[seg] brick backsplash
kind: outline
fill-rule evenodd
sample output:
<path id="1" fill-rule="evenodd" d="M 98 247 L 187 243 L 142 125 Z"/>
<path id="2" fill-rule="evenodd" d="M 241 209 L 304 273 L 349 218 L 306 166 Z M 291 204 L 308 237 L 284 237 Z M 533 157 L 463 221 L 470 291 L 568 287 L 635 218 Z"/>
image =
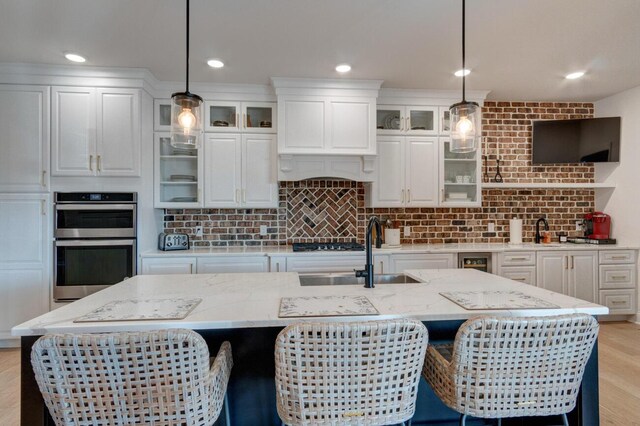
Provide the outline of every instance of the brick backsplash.
<path id="1" fill-rule="evenodd" d="M 538 217 L 547 216 L 552 233 L 563 231 L 571 235 L 580 235 L 575 229 L 575 222 L 594 209 L 595 195 L 592 189 L 484 189 L 482 207 L 471 208 L 364 208 L 364 184 L 343 180 L 315 180 L 280 182 L 279 207 L 272 209 L 165 209 L 165 232 L 188 232 L 194 246 L 282 245 L 294 242 L 363 241 L 367 217 L 374 215 L 399 221 L 402 226 L 411 226 L 411 237 L 402 237 L 402 243 L 495 242 L 508 242 L 508 222 L 513 216 L 524 219 L 523 235 L 524 241 L 532 241 L 535 233 L 535 221 Z M 483 108 L 483 154 L 489 157 L 489 176 L 495 175 L 496 144 L 499 144 L 502 176 L 505 182 L 594 182 L 594 169 L 592 164 L 531 166 L 531 120 L 584 118 L 593 116 L 593 103 L 502 102 L 488 101 Z M 195 237 L 195 226 L 203 226 L 203 237 Z M 496 232 L 486 232 L 489 222 L 496 223 Z M 260 225 L 267 226 L 268 236 L 260 236 Z"/>

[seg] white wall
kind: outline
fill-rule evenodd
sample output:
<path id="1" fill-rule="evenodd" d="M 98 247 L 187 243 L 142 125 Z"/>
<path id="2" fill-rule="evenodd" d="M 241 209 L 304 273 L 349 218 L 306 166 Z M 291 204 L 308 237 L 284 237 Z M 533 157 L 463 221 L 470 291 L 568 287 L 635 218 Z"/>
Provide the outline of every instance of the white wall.
<path id="1" fill-rule="evenodd" d="M 609 164 L 599 164 L 596 168 L 596 180 L 602 182 L 616 182 L 615 190 L 608 192 L 597 193 L 596 202 L 597 209 L 606 212 L 612 216 L 612 236 L 623 244 L 640 245 L 640 225 L 637 221 L 640 217 L 640 120 L 637 116 L 640 112 L 640 86 L 595 102 L 595 117 L 621 116 L 621 152 L 619 165 Z M 640 299 L 637 305 L 640 310 Z"/>

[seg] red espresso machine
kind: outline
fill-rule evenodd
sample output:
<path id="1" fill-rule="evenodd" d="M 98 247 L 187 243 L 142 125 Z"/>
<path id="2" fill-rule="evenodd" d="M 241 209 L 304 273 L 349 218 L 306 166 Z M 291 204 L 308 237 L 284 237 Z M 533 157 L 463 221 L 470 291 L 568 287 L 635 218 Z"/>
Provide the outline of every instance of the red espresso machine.
<path id="1" fill-rule="evenodd" d="M 593 212 L 586 215 L 584 221 L 584 229 L 586 238 L 594 240 L 610 240 L 611 218 L 609 215 L 602 212 Z"/>

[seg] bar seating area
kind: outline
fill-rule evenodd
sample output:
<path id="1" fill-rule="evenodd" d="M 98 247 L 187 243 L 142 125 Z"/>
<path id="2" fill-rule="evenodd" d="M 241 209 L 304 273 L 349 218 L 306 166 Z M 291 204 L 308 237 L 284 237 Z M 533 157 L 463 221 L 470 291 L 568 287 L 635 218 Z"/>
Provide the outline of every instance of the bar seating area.
<path id="1" fill-rule="evenodd" d="M 599 326 L 593 317 L 583 313 L 546 317 L 477 317 L 463 322 L 453 343 L 428 345 L 429 333 L 423 323 L 409 319 L 357 322 L 304 322 L 284 327 L 275 340 L 275 379 L 278 414 L 284 426 L 331 425 L 410 425 L 415 412 L 419 381 L 422 375 L 446 406 L 460 414 L 460 425 L 466 425 L 467 418 L 500 419 L 528 416 L 560 416 L 565 426 L 569 425 L 566 414 L 575 407 L 585 367 L 597 338 Z M 210 360 L 206 342 L 199 334 L 186 328 L 155 331 L 90 334 L 55 334 L 42 336 L 32 348 L 31 359 L 39 389 L 56 425 L 123 425 L 127 424 L 196 425 L 230 424 L 226 394 L 233 364 L 231 345 L 224 341 L 214 359 Z"/>

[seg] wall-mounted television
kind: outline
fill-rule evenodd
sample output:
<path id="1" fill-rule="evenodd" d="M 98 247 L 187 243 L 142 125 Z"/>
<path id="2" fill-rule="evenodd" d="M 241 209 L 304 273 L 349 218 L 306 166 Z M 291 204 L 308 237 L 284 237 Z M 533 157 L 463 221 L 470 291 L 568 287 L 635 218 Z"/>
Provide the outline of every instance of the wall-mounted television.
<path id="1" fill-rule="evenodd" d="M 597 162 L 620 162 L 620 133 L 621 121 L 620 117 L 608 117 L 604 118 L 540 121 L 533 121 L 532 150 L 532 164 Z"/>

